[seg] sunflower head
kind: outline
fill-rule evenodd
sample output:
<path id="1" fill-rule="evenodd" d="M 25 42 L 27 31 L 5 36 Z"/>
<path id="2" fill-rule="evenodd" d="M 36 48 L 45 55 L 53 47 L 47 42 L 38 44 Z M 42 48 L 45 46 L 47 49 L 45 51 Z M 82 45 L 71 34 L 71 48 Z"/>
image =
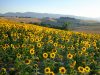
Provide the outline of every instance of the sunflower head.
<path id="1" fill-rule="evenodd" d="M 10 71 L 14 71 L 16 69 L 12 67 L 13 68 L 9 68 Z"/>
<path id="2" fill-rule="evenodd" d="M 18 53 L 16 56 L 18 57 L 16 58 L 21 58 L 21 54 Z"/>
<path id="3" fill-rule="evenodd" d="M 88 66 L 85 67 L 85 72 L 90 72 L 90 67 Z"/>
<path id="4" fill-rule="evenodd" d="M 82 47 L 82 52 L 85 52 L 86 51 L 86 47 Z"/>
<path id="5" fill-rule="evenodd" d="M 41 48 L 42 44 L 41 43 L 37 43 L 37 47 L 40 48 Z"/>
<path id="6" fill-rule="evenodd" d="M 88 52 L 87 52 L 83 55 L 88 56 Z"/>
<path id="7" fill-rule="evenodd" d="M 55 73 L 54 72 L 50 72 L 49 75 L 55 75 Z"/>
<path id="8" fill-rule="evenodd" d="M 64 49 L 66 47 L 64 45 L 60 45 L 60 48 Z"/>
<path id="9" fill-rule="evenodd" d="M 34 67 L 38 67 L 38 64 L 34 64 Z"/>
<path id="10" fill-rule="evenodd" d="M 53 42 L 53 40 L 49 40 L 48 42 L 52 44 Z"/>
<path id="11" fill-rule="evenodd" d="M 58 43 L 55 43 L 53 44 L 55 48 L 56 47 L 58 46 Z"/>
<path id="12" fill-rule="evenodd" d="M 50 58 L 55 58 L 55 53 L 50 53 Z"/>
<path id="13" fill-rule="evenodd" d="M 96 47 L 96 42 L 93 42 L 93 46 Z"/>
<path id="14" fill-rule="evenodd" d="M 45 58 L 45 60 L 48 56 L 48 54 L 47 53 L 43 53 L 43 58 Z"/>
<path id="15" fill-rule="evenodd" d="M 48 67 L 47 66 L 44 70 L 45 73 L 50 73 L 50 68 Z"/>
<path id="16" fill-rule="evenodd" d="M 53 54 L 54 53 L 57 53 L 57 50 L 56 49 L 52 49 Z"/>
<path id="17" fill-rule="evenodd" d="M 82 51 L 78 51 L 78 55 L 80 56 L 84 53 Z"/>
<path id="18" fill-rule="evenodd" d="M 27 65 L 31 63 L 31 60 L 30 59 L 26 59 L 25 61 L 25 65 L 26 63 Z"/>
<path id="19" fill-rule="evenodd" d="M 37 38 L 39 37 L 35 38 L 35 42 L 39 42 L 39 38 Z"/>
<path id="20" fill-rule="evenodd" d="M 31 50 L 30 48 L 30 53 L 31 55 L 35 54 L 35 50 L 32 48 Z"/>
<path id="21" fill-rule="evenodd" d="M 70 53 L 68 53 L 67 57 L 68 59 L 72 59 L 73 57 L 74 56 Z"/>
<path id="22" fill-rule="evenodd" d="M 66 72 L 66 71 L 65 67 L 61 67 L 60 66 L 59 71 L 61 74 L 65 74 Z"/>
<path id="23" fill-rule="evenodd" d="M 1 68 L 1 72 L 2 71 L 6 72 L 6 68 Z"/>
<path id="24" fill-rule="evenodd" d="M 67 39 L 65 39 L 66 42 L 70 42 L 69 41 L 68 37 Z"/>
<path id="25" fill-rule="evenodd" d="M 71 66 L 69 67 L 74 68 L 76 64 L 76 61 L 75 61 L 69 65 Z"/>
<path id="26" fill-rule="evenodd" d="M 84 67 L 79 66 L 78 69 L 78 70 L 80 73 L 84 73 L 85 72 Z"/>

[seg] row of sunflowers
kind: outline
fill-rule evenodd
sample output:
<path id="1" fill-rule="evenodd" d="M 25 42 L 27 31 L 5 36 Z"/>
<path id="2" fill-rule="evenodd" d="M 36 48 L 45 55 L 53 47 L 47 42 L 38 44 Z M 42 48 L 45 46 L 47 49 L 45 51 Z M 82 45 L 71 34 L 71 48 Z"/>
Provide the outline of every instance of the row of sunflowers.
<path id="1" fill-rule="evenodd" d="M 60 30 L 56 29 L 38 26 L 29 24 L 19 23 L 14 22 L 4 19 L 0 19 L 0 75 L 100 75 L 100 34 L 89 34 L 76 32 Z"/>

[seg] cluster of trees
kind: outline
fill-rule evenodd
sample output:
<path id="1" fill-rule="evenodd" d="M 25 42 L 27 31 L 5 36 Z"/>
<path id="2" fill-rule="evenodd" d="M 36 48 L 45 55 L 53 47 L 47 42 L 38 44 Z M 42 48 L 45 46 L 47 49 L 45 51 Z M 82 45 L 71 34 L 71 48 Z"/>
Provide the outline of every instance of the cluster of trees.
<path id="1" fill-rule="evenodd" d="M 73 23 L 74 22 L 71 22 L 76 20 L 73 18 L 65 17 L 61 17 L 56 19 L 46 18 L 42 19 L 40 23 L 36 22 L 35 23 L 29 22 L 32 24 L 43 26 L 48 27 L 59 29 L 65 30 L 69 30 L 71 27 Z"/>
<path id="2" fill-rule="evenodd" d="M 46 24 L 42 22 L 41 23 L 33 22 L 35 23 L 30 22 L 30 24 L 40 25 L 41 26 L 53 28 L 64 30 L 70 30 L 70 27 L 72 23 L 70 22 L 66 22 L 62 24 L 64 25 L 59 26 L 50 24 Z"/>

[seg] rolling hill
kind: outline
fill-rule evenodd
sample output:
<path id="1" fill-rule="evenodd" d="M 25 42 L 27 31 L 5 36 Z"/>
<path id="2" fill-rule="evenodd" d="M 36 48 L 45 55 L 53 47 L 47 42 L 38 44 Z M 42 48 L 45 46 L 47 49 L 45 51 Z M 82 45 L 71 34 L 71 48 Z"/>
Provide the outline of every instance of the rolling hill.
<path id="1" fill-rule="evenodd" d="M 5 13 L 1 14 L 0 12 L 0 16 L 7 16 L 5 17 L 10 16 L 17 17 L 15 16 L 21 17 L 25 17 L 38 18 L 42 18 L 46 17 L 55 18 L 65 17 L 69 17 L 78 19 L 87 20 L 96 20 L 100 21 L 100 18 L 95 19 L 97 18 L 91 18 L 79 16 L 71 15 L 58 14 L 44 13 L 30 12 L 22 12 L 24 13 L 18 12 L 7 12 L 9 13 Z"/>

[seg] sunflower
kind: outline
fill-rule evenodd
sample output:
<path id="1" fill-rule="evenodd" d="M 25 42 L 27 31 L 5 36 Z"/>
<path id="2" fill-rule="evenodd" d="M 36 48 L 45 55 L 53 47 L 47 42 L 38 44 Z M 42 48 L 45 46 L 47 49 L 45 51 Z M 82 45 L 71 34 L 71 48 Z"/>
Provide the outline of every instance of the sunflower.
<path id="1" fill-rule="evenodd" d="M 63 45 L 61 45 L 60 48 L 64 49 L 66 47 Z"/>
<path id="2" fill-rule="evenodd" d="M 86 47 L 82 47 L 82 52 L 85 52 L 86 51 Z"/>
<path id="3" fill-rule="evenodd" d="M 16 69 L 12 67 L 13 68 L 9 68 L 10 71 L 14 71 Z"/>
<path id="4" fill-rule="evenodd" d="M 48 42 L 52 44 L 53 42 L 53 40 L 49 40 Z"/>
<path id="5" fill-rule="evenodd" d="M 71 66 L 69 67 L 74 68 L 75 64 L 76 66 L 76 61 L 75 61 L 69 65 Z"/>
<path id="6" fill-rule="evenodd" d="M 48 39 L 51 39 L 53 37 L 50 35 L 49 34 Z"/>
<path id="7" fill-rule="evenodd" d="M 20 47 L 25 48 L 26 46 L 26 44 L 22 44 L 22 46 Z"/>
<path id="8" fill-rule="evenodd" d="M 34 64 L 34 67 L 38 67 L 38 64 Z"/>
<path id="9" fill-rule="evenodd" d="M 96 42 L 93 42 L 93 46 L 96 47 Z"/>
<path id="10" fill-rule="evenodd" d="M 90 72 L 90 67 L 88 66 L 85 67 L 85 72 Z"/>
<path id="11" fill-rule="evenodd" d="M 53 54 L 54 53 L 57 53 L 57 50 L 56 49 L 52 49 Z"/>
<path id="12" fill-rule="evenodd" d="M 47 66 L 44 70 L 45 73 L 50 73 L 50 68 L 48 67 Z"/>
<path id="13" fill-rule="evenodd" d="M 3 36 L 7 38 L 8 36 L 8 34 L 6 34 Z"/>
<path id="14" fill-rule="evenodd" d="M 79 43 L 76 43 L 75 46 L 78 47 L 79 45 Z"/>
<path id="15" fill-rule="evenodd" d="M 6 68 L 1 68 L 1 72 L 2 71 L 6 72 Z"/>
<path id="16" fill-rule="evenodd" d="M 87 48 L 91 47 L 90 46 L 90 45 L 89 43 Z"/>
<path id="17" fill-rule="evenodd" d="M 41 38 L 38 39 L 40 43 L 41 39 Z"/>
<path id="18" fill-rule="evenodd" d="M 84 67 L 79 66 L 78 69 L 78 70 L 80 73 L 84 73 Z"/>
<path id="19" fill-rule="evenodd" d="M 16 56 L 18 57 L 16 58 L 21 58 L 21 54 L 18 53 Z"/>
<path id="20" fill-rule="evenodd" d="M 39 37 L 35 38 L 34 42 L 35 40 L 35 42 L 39 42 L 39 38 L 37 38 Z"/>
<path id="21" fill-rule="evenodd" d="M 47 53 L 43 53 L 43 58 L 45 58 L 45 60 L 48 56 L 48 54 Z"/>
<path id="22" fill-rule="evenodd" d="M 3 49 L 6 50 L 6 47 L 3 46 Z"/>
<path id="23" fill-rule="evenodd" d="M 79 56 L 83 54 L 83 52 L 82 51 L 78 51 L 78 54 Z"/>
<path id="24" fill-rule="evenodd" d="M 68 53 L 67 57 L 68 59 L 72 59 L 73 57 L 74 56 L 70 53 Z"/>
<path id="25" fill-rule="evenodd" d="M 11 43 L 11 48 L 15 48 L 16 47 L 12 44 Z"/>
<path id="26" fill-rule="evenodd" d="M 58 46 L 58 43 L 54 43 L 53 46 L 56 47 Z"/>
<path id="27" fill-rule="evenodd" d="M 71 50 L 74 50 L 75 49 L 73 45 L 70 46 Z"/>
<path id="28" fill-rule="evenodd" d="M 25 62 L 25 64 L 28 64 L 26 65 L 30 64 L 31 60 L 30 59 L 26 59 Z"/>
<path id="29" fill-rule="evenodd" d="M 86 41 L 85 40 L 84 45 L 87 49 L 89 47 L 89 43 L 90 42 Z"/>
<path id="30" fill-rule="evenodd" d="M 55 75 L 55 73 L 54 72 L 50 72 L 49 75 Z"/>
<path id="31" fill-rule="evenodd" d="M 44 42 L 41 42 L 41 45 L 44 45 Z"/>
<path id="32" fill-rule="evenodd" d="M 50 58 L 55 58 L 55 53 L 50 53 Z"/>
<path id="33" fill-rule="evenodd" d="M 70 47 L 67 47 L 68 50 L 70 50 Z"/>
<path id="34" fill-rule="evenodd" d="M 5 47 L 8 48 L 9 46 L 9 44 L 5 44 Z"/>
<path id="35" fill-rule="evenodd" d="M 88 52 L 87 53 L 86 51 L 85 56 L 88 56 Z"/>
<path id="36" fill-rule="evenodd" d="M 60 73 L 62 74 L 66 73 L 66 71 L 65 67 L 60 67 L 59 70 Z"/>
<path id="37" fill-rule="evenodd" d="M 33 43 L 34 42 L 34 38 L 30 38 L 30 41 Z"/>
<path id="38" fill-rule="evenodd" d="M 67 42 L 69 42 L 69 39 L 67 38 L 64 40 Z"/>
<path id="39" fill-rule="evenodd" d="M 37 43 L 37 47 L 41 48 L 40 47 L 42 46 L 41 43 Z"/>
<path id="40" fill-rule="evenodd" d="M 63 41 L 66 39 L 64 37 L 60 39 Z"/>
<path id="41" fill-rule="evenodd" d="M 35 54 L 35 52 L 33 48 L 31 49 L 30 50 L 30 54 L 33 54 L 31 55 Z"/>

